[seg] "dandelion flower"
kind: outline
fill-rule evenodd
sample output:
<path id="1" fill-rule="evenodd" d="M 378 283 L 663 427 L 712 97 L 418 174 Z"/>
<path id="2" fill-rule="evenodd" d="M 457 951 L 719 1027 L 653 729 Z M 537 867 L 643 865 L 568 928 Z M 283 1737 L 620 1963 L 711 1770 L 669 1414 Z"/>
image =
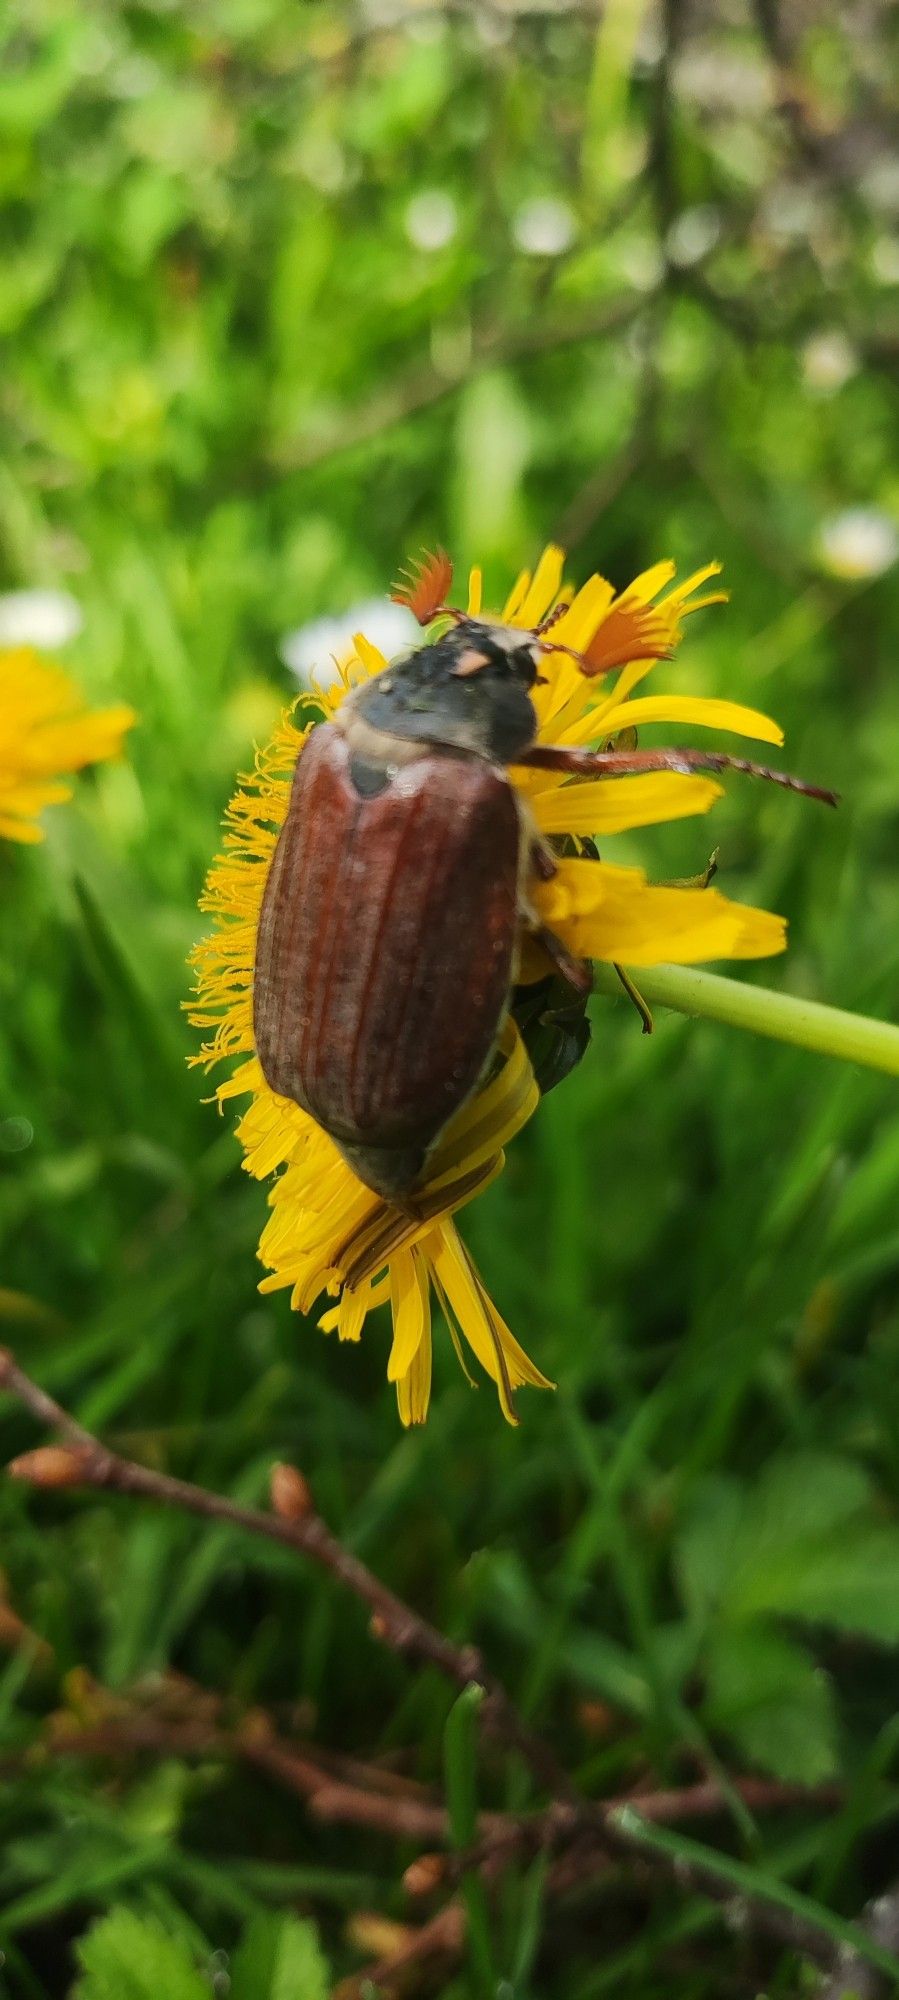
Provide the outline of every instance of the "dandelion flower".
<path id="1" fill-rule="evenodd" d="M 0 652 L 0 836 L 22 842 L 39 842 L 44 836 L 37 818 L 45 806 L 69 799 L 72 789 L 64 778 L 87 765 L 111 758 L 120 752 L 123 736 L 135 721 L 134 711 L 123 705 L 96 711 L 88 710 L 72 677 L 28 647 Z"/>
<path id="2" fill-rule="evenodd" d="M 464 1370 L 469 1350 L 496 1386 L 504 1416 L 515 1422 L 514 1392 L 520 1385 L 552 1386 L 525 1355 L 484 1287 L 457 1229 L 456 1213 L 502 1171 L 505 1147 L 536 1110 L 539 1088 L 513 1013 L 505 1019 L 491 1069 L 442 1134 L 430 1157 L 412 1217 L 362 1184 L 333 1142 L 306 1111 L 268 1087 L 253 1045 L 252 989 L 258 925 L 267 874 L 287 812 L 292 776 L 311 728 L 334 715 L 354 684 L 386 668 L 385 657 L 362 632 L 336 682 L 298 700 L 227 809 L 223 852 L 211 867 L 201 907 L 213 916 L 213 930 L 192 955 L 197 977 L 191 1018 L 208 1036 L 194 1061 L 207 1066 L 239 1058 L 239 1067 L 217 1086 L 218 1101 L 245 1095 L 250 1100 L 237 1128 L 249 1174 L 274 1181 L 258 1254 L 267 1271 L 261 1291 L 289 1288 L 294 1309 L 307 1313 L 323 1293 L 332 1300 L 318 1323 L 344 1340 L 358 1341 L 369 1312 L 389 1303 L 394 1330 L 387 1365 L 404 1425 L 425 1420 L 431 1390 L 431 1299 L 436 1296 Z M 765 956 L 784 949 L 785 925 L 778 916 L 732 902 L 712 887 L 652 885 L 641 870 L 584 854 L 583 841 L 644 827 L 709 810 L 723 790 L 712 776 L 665 771 L 574 779 L 545 770 L 512 767 L 508 773 L 558 857 L 555 875 L 528 885 L 537 918 L 576 956 L 627 966 Z M 564 651 L 546 655 L 544 683 L 531 690 L 539 721 L 537 743 L 592 747 L 634 727 L 661 723 L 712 726 L 778 745 L 782 732 L 765 715 L 730 701 L 634 693 L 655 665 L 677 646 L 686 617 L 722 597 L 703 588 L 719 571 L 714 563 L 676 584 L 673 563 L 659 562 L 619 594 L 598 574 L 574 594 L 563 583 L 563 552 L 550 546 L 533 573 L 522 572 L 499 616 L 503 623 L 530 631 L 553 611 L 552 640 L 589 656 L 607 679 L 588 678 Z M 523 935 L 517 979 L 536 983 L 550 970 L 541 946 Z M 470 577 L 468 613 L 481 618 L 481 575 Z"/>

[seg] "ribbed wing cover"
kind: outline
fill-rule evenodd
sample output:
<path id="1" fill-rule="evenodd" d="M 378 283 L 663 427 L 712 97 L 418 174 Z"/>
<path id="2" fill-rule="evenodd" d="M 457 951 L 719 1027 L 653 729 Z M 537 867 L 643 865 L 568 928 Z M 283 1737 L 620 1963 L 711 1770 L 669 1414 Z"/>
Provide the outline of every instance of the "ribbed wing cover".
<path id="1" fill-rule="evenodd" d="M 321 725 L 309 736 L 298 761 L 288 814 L 271 866 L 260 919 L 254 985 L 254 1033 L 262 1069 L 273 1090 L 298 1102 L 338 1141 L 380 1146 L 429 1145 L 473 1088 L 493 1047 L 509 993 L 513 967 L 520 830 L 512 787 L 483 760 L 425 752 L 418 761 L 400 768 L 380 794 L 362 798 L 353 783 L 346 741 L 332 725 Z"/>

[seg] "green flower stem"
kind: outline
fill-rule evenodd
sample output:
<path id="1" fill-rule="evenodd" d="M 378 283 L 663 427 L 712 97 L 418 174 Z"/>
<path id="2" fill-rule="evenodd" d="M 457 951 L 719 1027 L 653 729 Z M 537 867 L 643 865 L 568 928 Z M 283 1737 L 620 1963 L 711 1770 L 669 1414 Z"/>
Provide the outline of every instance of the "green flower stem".
<path id="1" fill-rule="evenodd" d="M 632 969 L 637 986 L 650 1005 L 662 1005 L 696 1018 L 705 1018 L 899 1076 L 899 1026 L 690 967 L 660 965 Z M 612 965 L 595 965 L 595 983 L 598 991 L 623 998 L 620 983 Z"/>

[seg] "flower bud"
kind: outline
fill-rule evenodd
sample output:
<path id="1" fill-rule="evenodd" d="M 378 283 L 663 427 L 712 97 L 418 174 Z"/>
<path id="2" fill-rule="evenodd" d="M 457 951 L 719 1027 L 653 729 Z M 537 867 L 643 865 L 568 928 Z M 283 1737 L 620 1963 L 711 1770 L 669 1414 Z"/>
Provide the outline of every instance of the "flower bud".
<path id="1" fill-rule="evenodd" d="M 406 1869 L 402 1878 L 403 1887 L 409 1896 L 420 1897 L 429 1894 L 439 1887 L 446 1874 L 446 1857 L 441 1853 L 431 1852 L 420 1855 Z"/>
<path id="2" fill-rule="evenodd" d="M 10 1477 L 44 1488 L 60 1488 L 76 1486 L 84 1483 L 90 1461 L 90 1450 L 85 1447 L 52 1445 L 38 1448 L 17 1457 L 6 1467 Z"/>
<path id="3" fill-rule="evenodd" d="M 283 1520 L 298 1524 L 315 1511 L 311 1490 L 304 1476 L 294 1466 L 281 1462 L 273 1466 L 270 1482 L 270 1498 L 273 1511 Z"/>

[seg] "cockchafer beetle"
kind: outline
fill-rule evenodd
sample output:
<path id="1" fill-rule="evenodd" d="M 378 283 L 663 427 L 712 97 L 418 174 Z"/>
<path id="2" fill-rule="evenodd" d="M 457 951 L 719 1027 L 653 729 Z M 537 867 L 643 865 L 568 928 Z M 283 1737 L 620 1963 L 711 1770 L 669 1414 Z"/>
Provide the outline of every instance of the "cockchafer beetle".
<path id="1" fill-rule="evenodd" d="M 606 668 L 552 639 L 553 613 L 530 632 L 464 614 L 446 602 L 454 573 L 448 556 L 427 557 L 393 593 L 425 627 L 440 617 L 453 621 L 441 637 L 401 656 L 349 694 L 332 721 L 314 726 L 297 761 L 289 808 L 267 880 L 258 933 L 253 992 L 254 1038 L 263 1073 L 272 1090 L 300 1104 L 330 1136 L 364 1184 L 411 1214 L 434 1141 L 487 1071 L 513 996 L 521 935 L 534 936 L 582 1007 L 591 987 L 591 971 L 539 922 L 528 892 L 535 879 L 555 872 L 552 850 L 538 835 L 506 767 L 527 766 L 577 775 L 735 768 L 833 802 L 833 796 L 780 772 L 721 753 L 676 749 L 587 751 L 536 743 L 537 717 L 530 695 L 545 653 L 569 653 L 588 676 Z"/>

